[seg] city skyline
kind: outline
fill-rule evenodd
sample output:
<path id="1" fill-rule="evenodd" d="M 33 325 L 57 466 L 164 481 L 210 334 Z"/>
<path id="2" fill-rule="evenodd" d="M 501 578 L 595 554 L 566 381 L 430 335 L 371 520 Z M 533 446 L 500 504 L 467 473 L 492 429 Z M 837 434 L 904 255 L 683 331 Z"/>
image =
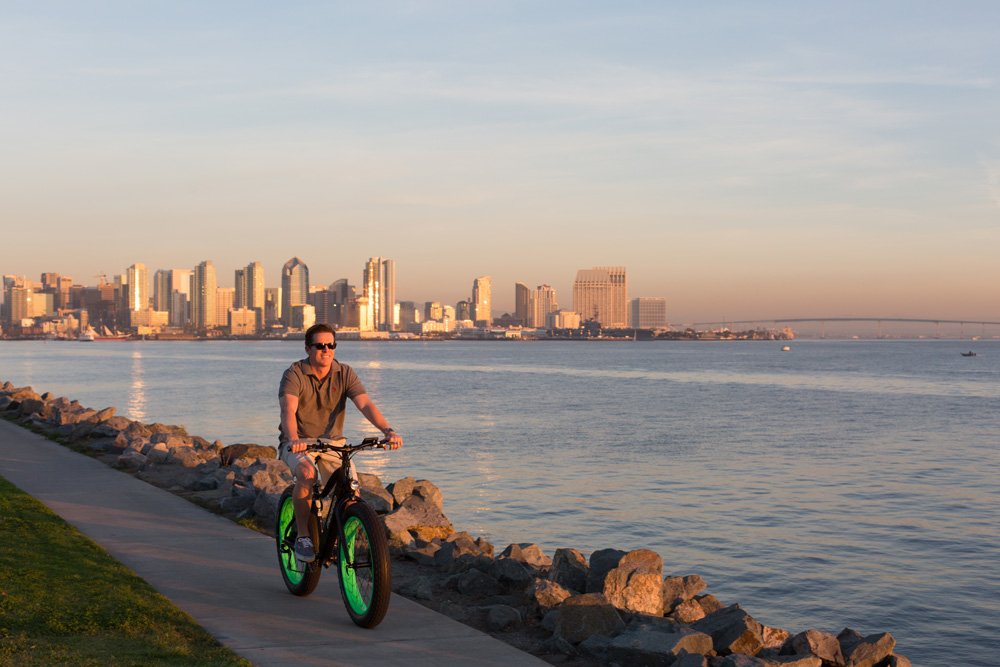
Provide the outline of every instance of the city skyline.
<path id="1" fill-rule="evenodd" d="M 494 312 L 514 312 L 513 284 L 551 285 L 567 305 L 580 267 L 626 265 L 630 296 L 665 296 L 671 322 L 829 315 L 1000 320 L 1000 94 L 1000 46 L 992 33 L 1000 14 L 996 3 L 845 3 L 817 8 L 784 1 L 753 8 L 729 1 L 704 7 L 655 3 L 556 3 L 489 6 L 440 3 L 333 6 L 293 3 L 278 10 L 227 4 L 179 6 L 173 3 L 68 5 L 55 12 L 30 4 L 0 8 L 5 89 L 0 125 L 6 160 L 0 165 L 0 218 L 11 232 L 0 247 L 0 272 L 32 277 L 55 270 L 87 285 L 140 261 L 150 272 L 186 267 L 211 256 L 220 286 L 228 286 L 235 270 L 259 260 L 271 287 L 288 257 L 302 256 L 320 285 L 348 276 L 369 256 L 393 257 L 399 270 L 397 301 L 468 299 L 471 278 L 492 275 Z"/>

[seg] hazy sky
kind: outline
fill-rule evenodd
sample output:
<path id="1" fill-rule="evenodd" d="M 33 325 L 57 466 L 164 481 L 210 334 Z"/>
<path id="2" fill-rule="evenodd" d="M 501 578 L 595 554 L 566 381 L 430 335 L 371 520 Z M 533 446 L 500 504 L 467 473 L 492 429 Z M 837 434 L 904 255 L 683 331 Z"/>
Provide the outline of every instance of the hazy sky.
<path id="1" fill-rule="evenodd" d="M 513 309 L 513 282 L 554 285 L 562 306 L 571 307 L 571 283 L 578 267 L 626 265 L 632 296 L 665 296 L 671 322 L 823 315 L 1000 318 L 1000 2 L 468 2 L 0 2 L 0 273 L 65 272 L 86 285 L 140 260 L 152 270 L 215 262 L 222 286 L 232 286 L 233 269 L 260 260 L 273 286 L 286 259 L 298 254 L 309 266 L 315 285 L 346 277 L 360 283 L 363 262 L 374 254 L 397 260 L 398 299 L 455 301 L 470 294 L 473 277 L 490 273 L 499 310 Z"/>

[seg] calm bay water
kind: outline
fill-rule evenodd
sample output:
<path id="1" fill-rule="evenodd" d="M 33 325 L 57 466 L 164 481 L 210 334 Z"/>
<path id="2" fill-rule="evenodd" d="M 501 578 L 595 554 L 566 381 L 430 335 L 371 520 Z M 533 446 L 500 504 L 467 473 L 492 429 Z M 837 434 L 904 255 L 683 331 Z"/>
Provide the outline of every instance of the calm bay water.
<path id="1" fill-rule="evenodd" d="M 813 627 L 836 632 L 846 625 L 864 632 L 893 631 L 900 651 L 921 665 L 995 665 L 1000 611 L 1000 343 L 993 341 L 801 341 L 783 354 L 778 343 L 365 343 L 344 341 L 336 356 L 356 368 L 377 403 L 407 440 L 403 450 L 364 457 L 362 467 L 389 482 L 406 475 L 430 479 L 443 488 L 446 512 L 458 528 L 484 535 L 500 548 L 513 541 L 536 541 L 546 549 L 651 548 L 662 554 L 669 574 L 700 573 L 723 602 L 739 602 L 760 621 L 795 631 Z M 75 398 L 94 408 L 112 405 L 129 418 L 185 425 L 192 434 L 225 441 L 274 444 L 277 431 L 277 386 L 282 370 L 302 355 L 301 342 L 113 343 L 0 342 L 0 379 Z M 346 432 L 357 438 L 372 431 L 354 411 Z M 980 354 L 972 359 L 959 356 L 970 346 Z"/>

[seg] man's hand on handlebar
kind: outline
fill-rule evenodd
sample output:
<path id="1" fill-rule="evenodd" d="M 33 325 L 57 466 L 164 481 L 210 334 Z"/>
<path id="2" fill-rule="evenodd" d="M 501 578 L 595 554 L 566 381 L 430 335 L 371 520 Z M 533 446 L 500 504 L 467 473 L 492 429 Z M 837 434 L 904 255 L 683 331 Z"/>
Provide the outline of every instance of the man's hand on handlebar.
<path id="1" fill-rule="evenodd" d="M 289 451 L 293 453 L 299 453 L 305 451 L 307 447 L 315 442 L 315 439 L 296 439 L 289 442 Z"/>
<path id="2" fill-rule="evenodd" d="M 383 440 L 385 449 L 394 450 L 403 446 L 403 437 L 391 429 L 383 435 L 385 436 Z"/>

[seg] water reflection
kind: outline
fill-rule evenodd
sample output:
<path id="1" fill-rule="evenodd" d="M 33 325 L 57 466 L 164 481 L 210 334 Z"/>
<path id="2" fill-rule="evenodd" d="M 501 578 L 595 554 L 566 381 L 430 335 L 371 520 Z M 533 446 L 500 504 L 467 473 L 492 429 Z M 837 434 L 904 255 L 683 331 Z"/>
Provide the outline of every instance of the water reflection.
<path id="1" fill-rule="evenodd" d="M 129 389 L 128 404 L 127 410 L 129 418 L 138 421 L 144 421 L 146 418 L 146 413 L 147 399 L 145 389 L 145 383 L 143 379 L 142 351 L 136 348 L 131 355 L 131 381 Z"/>

